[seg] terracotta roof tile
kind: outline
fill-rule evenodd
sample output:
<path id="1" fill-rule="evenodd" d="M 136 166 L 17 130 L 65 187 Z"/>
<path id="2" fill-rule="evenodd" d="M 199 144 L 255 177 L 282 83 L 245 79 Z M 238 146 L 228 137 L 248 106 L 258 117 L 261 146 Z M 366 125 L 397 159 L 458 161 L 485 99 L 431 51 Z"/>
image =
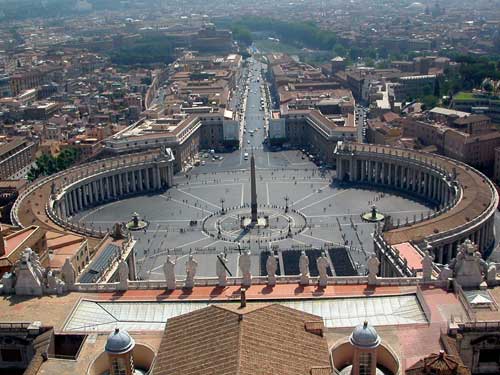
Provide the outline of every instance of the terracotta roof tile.
<path id="1" fill-rule="evenodd" d="M 154 370 L 154 375 L 199 374 L 233 374 L 248 375 L 271 374 L 289 375 L 322 374 L 317 372 L 311 372 L 313 368 L 329 368 L 328 346 L 325 338 L 305 330 L 305 321 L 319 321 L 319 317 L 301 312 L 281 305 L 271 305 L 241 309 L 236 304 L 230 308 L 213 305 L 169 320 L 165 332 L 157 357 Z"/>

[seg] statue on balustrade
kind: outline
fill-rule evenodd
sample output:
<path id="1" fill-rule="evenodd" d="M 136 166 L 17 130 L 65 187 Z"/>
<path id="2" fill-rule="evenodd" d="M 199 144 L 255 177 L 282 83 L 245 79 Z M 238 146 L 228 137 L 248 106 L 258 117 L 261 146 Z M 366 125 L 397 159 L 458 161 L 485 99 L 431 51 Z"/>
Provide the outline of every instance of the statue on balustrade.
<path id="1" fill-rule="evenodd" d="M 174 259 L 169 255 L 167 255 L 167 258 L 163 266 L 163 269 L 167 285 L 167 289 L 170 290 L 175 290 L 176 288 L 176 284 L 175 267 L 176 263 Z"/>
<path id="2" fill-rule="evenodd" d="M 369 258 L 367 265 L 368 271 L 368 285 L 376 285 L 377 283 L 377 277 L 379 270 L 380 262 L 376 255 L 374 255 Z"/>
<path id="3" fill-rule="evenodd" d="M 216 268 L 216 272 L 218 279 L 218 286 L 222 287 L 226 286 L 227 282 L 227 266 L 228 260 L 226 256 L 222 251 L 218 256 L 217 259 Z"/>
<path id="4" fill-rule="evenodd" d="M 310 277 L 309 268 L 309 259 L 304 250 L 302 250 L 301 255 L 299 259 L 300 280 L 300 285 L 308 285 L 309 283 L 309 275 Z"/>
<path id="5" fill-rule="evenodd" d="M 449 267 L 453 272 L 453 276 L 460 285 L 465 288 L 479 288 L 482 283 L 486 280 L 491 282 L 493 271 L 496 279 L 496 267 L 493 265 L 489 265 L 486 261 L 482 259 L 481 254 L 477 249 L 477 246 L 468 239 L 466 239 L 463 244 L 459 245 L 456 258 L 450 262 Z"/>
<path id="6" fill-rule="evenodd" d="M 194 286 L 194 280 L 196 273 L 198 264 L 193 255 L 189 255 L 188 259 L 186 263 L 186 274 L 185 287 L 188 288 L 193 288 Z"/>
<path id="7" fill-rule="evenodd" d="M 276 278 L 277 264 L 277 260 L 273 252 L 270 252 L 267 258 L 266 263 L 266 269 L 268 281 L 268 286 L 272 286 L 276 285 Z"/>
<path id="8" fill-rule="evenodd" d="M 239 260 L 239 266 L 242 276 L 242 285 L 247 287 L 251 285 L 251 281 L 252 277 L 251 272 L 251 254 L 250 250 L 246 250 L 240 255 Z"/>
<path id="9" fill-rule="evenodd" d="M 432 278 L 433 264 L 433 260 L 429 253 L 425 250 L 425 254 L 421 261 L 422 269 L 422 276 L 424 281 L 430 281 Z"/>
<path id="10" fill-rule="evenodd" d="M 123 291 L 128 290 L 129 273 L 129 269 L 128 264 L 125 260 L 122 260 L 119 264 L 118 266 L 119 284 L 118 290 Z"/>
<path id="11" fill-rule="evenodd" d="M 324 252 L 322 252 L 321 256 L 317 258 L 317 266 L 319 274 L 319 286 L 321 287 L 325 287 L 327 286 L 328 278 L 328 273 L 329 261 Z"/>
<path id="12" fill-rule="evenodd" d="M 54 293 L 60 295 L 64 293 L 66 288 L 64 282 L 54 275 L 53 271 L 51 270 L 47 272 L 47 292 L 52 293 Z"/>
<path id="13" fill-rule="evenodd" d="M 69 288 L 75 284 L 76 280 L 76 272 L 73 266 L 69 257 L 67 257 L 61 269 L 61 273 L 63 278 L 63 280 L 68 288 Z"/>

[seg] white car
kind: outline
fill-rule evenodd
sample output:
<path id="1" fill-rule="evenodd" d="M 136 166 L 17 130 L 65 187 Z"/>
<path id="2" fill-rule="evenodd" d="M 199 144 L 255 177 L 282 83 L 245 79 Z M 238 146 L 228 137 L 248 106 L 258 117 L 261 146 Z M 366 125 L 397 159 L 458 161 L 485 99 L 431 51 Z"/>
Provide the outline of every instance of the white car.
<path id="1" fill-rule="evenodd" d="M 247 144 L 250 144 L 251 143 L 250 140 L 247 140 Z"/>

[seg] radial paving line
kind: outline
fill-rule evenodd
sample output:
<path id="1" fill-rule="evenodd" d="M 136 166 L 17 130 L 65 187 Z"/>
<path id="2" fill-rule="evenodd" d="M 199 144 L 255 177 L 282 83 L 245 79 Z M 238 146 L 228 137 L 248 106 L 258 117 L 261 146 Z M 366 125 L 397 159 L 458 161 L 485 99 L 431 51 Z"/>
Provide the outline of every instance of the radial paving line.
<path id="1" fill-rule="evenodd" d="M 349 190 L 342 190 L 342 191 L 335 193 L 324 198 L 319 200 L 319 201 L 314 202 L 299 209 L 299 210 L 303 210 L 313 206 L 317 204 L 321 203 L 326 200 L 339 195 L 348 191 Z"/>
<path id="2" fill-rule="evenodd" d="M 176 199 L 167 197 L 163 195 L 161 195 L 162 198 L 168 201 L 172 201 L 188 207 L 202 211 L 206 211 L 212 213 L 213 213 L 213 211 L 206 209 L 200 208 L 196 206 L 177 200 Z"/>
<path id="3" fill-rule="evenodd" d="M 315 191 L 311 193 L 310 193 L 302 198 L 294 202 L 293 201 L 293 205 L 295 205 L 301 202 L 318 193 L 319 192 Z M 319 190 L 322 191 L 327 187 L 330 185 L 326 185 L 322 187 L 321 186 Z M 306 182 L 298 182 L 301 183 L 308 183 Z M 280 183 L 282 182 L 277 182 Z M 285 183 L 284 181 L 283 183 Z"/>
<path id="4" fill-rule="evenodd" d="M 179 191 L 193 198 L 203 202 L 212 206 L 216 208 L 221 209 L 221 207 L 214 204 L 199 197 L 193 194 L 187 192 L 181 189 L 176 189 Z M 214 185 L 207 185 L 210 186 L 214 186 Z"/>

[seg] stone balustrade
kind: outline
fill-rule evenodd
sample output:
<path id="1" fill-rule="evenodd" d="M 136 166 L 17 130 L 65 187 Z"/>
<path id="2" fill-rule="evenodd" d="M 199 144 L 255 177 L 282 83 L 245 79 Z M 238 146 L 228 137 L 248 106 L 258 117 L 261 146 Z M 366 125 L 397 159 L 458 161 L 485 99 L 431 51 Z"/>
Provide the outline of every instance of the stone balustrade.
<path id="1" fill-rule="evenodd" d="M 425 241 L 432 249 L 435 262 L 445 264 L 456 256 L 458 245 L 468 238 L 477 244 L 482 253 L 490 248 L 494 242 L 493 225 L 494 215 L 499 202 L 498 194 L 492 183 L 484 174 L 465 164 L 445 157 L 427 153 L 385 146 L 350 143 L 339 143 L 335 151 L 337 162 L 337 179 L 348 183 L 380 186 L 399 191 L 423 200 L 436 207 L 435 211 L 422 216 L 395 223 L 386 223 L 383 234 L 383 239 L 389 246 L 409 241 L 420 247 Z"/>
<path id="2" fill-rule="evenodd" d="M 99 230 L 78 225 L 71 222 L 71 217 L 77 213 L 95 206 L 134 195 L 165 189 L 172 186 L 174 171 L 173 164 L 174 158 L 170 149 L 166 149 L 160 153 L 156 152 L 126 155 L 92 162 L 76 166 L 36 181 L 18 197 L 11 212 L 12 222 L 20 226 L 30 225 L 30 222 L 23 223 L 19 216 L 21 206 L 30 207 L 30 202 L 38 200 L 38 192 L 51 190 L 45 206 L 45 214 L 52 222 L 65 229 L 78 233 L 94 237 L 102 237 L 103 233 Z"/>

